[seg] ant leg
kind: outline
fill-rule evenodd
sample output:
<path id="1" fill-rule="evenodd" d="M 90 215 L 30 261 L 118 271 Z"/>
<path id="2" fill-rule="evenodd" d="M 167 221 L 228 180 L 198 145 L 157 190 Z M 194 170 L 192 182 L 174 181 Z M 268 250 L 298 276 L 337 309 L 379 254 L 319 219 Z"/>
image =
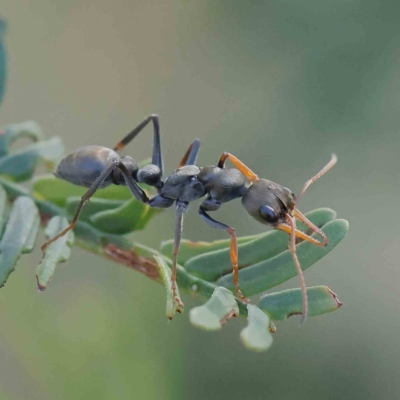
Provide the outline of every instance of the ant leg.
<path id="1" fill-rule="evenodd" d="M 305 183 L 300 193 L 295 200 L 295 204 L 297 204 L 297 203 L 301 197 L 306 191 L 311 184 L 321 177 L 333 167 L 337 162 L 337 156 L 334 154 L 332 154 L 331 159 L 326 166 L 321 169 L 317 174 Z"/>
<path id="2" fill-rule="evenodd" d="M 200 216 L 208 225 L 214 228 L 221 229 L 225 230 L 231 236 L 230 249 L 230 257 L 233 268 L 233 279 L 237 294 L 238 298 L 244 302 L 249 302 L 248 300 L 242 293 L 239 286 L 238 254 L 237 241 L 236 236 L 235 229 L 210 217 L 206 211 L 213 211 L 218 209 L 221 204 L 209 197 L 201 204 L 198 211 Z"/>
<path id="3" fill-rule="evenodd" d="M 153 143 L 152 158 L 152 164 L 159 167 L 162 175 L 164 169 L 162 156 L 160 134 L 160 126 L 158 116 L 154 114 L 152 114 L 141 123 L 120 141 L 114 148 L 117 152 L 122 149 L 136 137 L 151 121 L 153 123 L 154 133 Z"/>
<path id="4" fill-rule="evenodd" d="M 326 244 L 321 242 L 318 240 L 311 237 L 305 233 L 301 231 L 300 231 L 295 228 L 294 235 L 299 238 L 307 241 L 313 244 L 320 246 L 326 246 Z M 289 225 L 282 223 L 279 224 L 275 226 L 274 225 L 274 229 L 280 230 L 290 234 L 292 233 L 292 229 Z M 322 235 L 326 237 L 324 234 Z"/>
<path id="5" fill-rule="evenodd" d="M 289 247 L 298 275 L 300 283 L 301 290 L 303 302 L 303 309 L 302 314 L 301 323 L 303 323 L 307 317 L 308 311 L 308 301 L 307 290 L 306 286 L 303 272 L 297 256 L 295 239 L 296 235 L 296 223 L 295 218 L 286 213 L 286 217 L 289 223 L 291 231 L 290 232 Z"/>
<path id="6" fill-rule="evenodd" d="M 199 139 L 195 139 L 191 145 L 189 147 L 186 152 L 184 156 L 181 160 L 178 166 L 178 168 L 179 168 L 186 165 L 195 165 L 200 147 L 200 141 Z"/>
<path id="7" fill-rule="evenodd" d="M 309 220 L 301 213 L 298 209 L 294 208 L 293 213 L 294 217 L 296 218 L 305 224 L 308 228 L 312 229 L 315 233 L 319 234 L 323 239 L 325 243 L 325 247 L 328 243 L 328 239 L 323 231 L 320 229 Z"/>
<path id="8" fill-rule="evenodd" d="M 113 169 L 118 165 L 119 160 L 110 164 L 95 181 L 89 188 L 85 194 L 82 197 L 75 214 L 73 219 L 69 226 L 53 238 L 44 243 L 41 247 L 42 251 L 43 251 L 52 243 L 58 239 L 63 236 L 69 231 L 75 227 L 82 209 L 86 201 L 94 194 L 104 181 L 111 173 Z"/>
<path id="9" fill-rule="evenodd" d="M 176 216 L 175 214 L 176 222 L 174 236 L 173 261 L 171 271 L 171 288 L 174 299 L 181 308 L 183 305 L 177 295 L 176 273 L 177 263 L 177 258 L 179 251 L 182 234 L 183 228 L 183 217 L 188 208 L 188 203 L 179 201 L 176 202 Z"/>
<path id="10" fill-rule="evenodd" d="M 131 192 L 137 200 L 141 201 L 146 204 L 149 204 L 150 201 L 147 195 L 144 191 L 133 178 L 129 173 L 123 162 L 119 161 L 119 162 L 116 166 L 121 172 L 125 180 L 125 182 L 129 188 Z"/>
<path id="11" fill-rule="evenodd" d="M 252 182 L 259 180 L 259 177 L 248 167 L 236 157 L 230 153 L 224 152 L 220 158 L 219 162 L 218 163 L 218 167 L 223 168 L 225 163 L 226 159 L 229 159 L 236 168 Z"/>

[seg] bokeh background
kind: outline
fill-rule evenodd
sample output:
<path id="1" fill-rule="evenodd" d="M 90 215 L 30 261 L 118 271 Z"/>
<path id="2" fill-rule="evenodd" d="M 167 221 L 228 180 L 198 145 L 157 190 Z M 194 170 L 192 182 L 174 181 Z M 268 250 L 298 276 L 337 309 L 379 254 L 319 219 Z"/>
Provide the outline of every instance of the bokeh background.
<path id="1" fill-rule="evenodd" d="M 202 332 L 189 325 L 187 313 L 166 322 L 164 289 L 137 273 L 75 248 L 69 263 L 60 268 L 46 293 L 37 294 L 34 272 L 41 253 L 22 258 L 6 286 L 0 292 L 0 399 L 192 399 L 355 399 L 395 399 L 400 391 L 399 323 L 399 202 L 400 100 L 400 2 L 364 0 L 204 1 L 120 0 L 108 1 L 2 0 L 0 13 L 8 22 L 7 44 L 9 60 L 7 96 L 0 110 L 1 125 L 31 119 L 38 121 L 48 136 L 61 135 L 69 150 L 87 144 L 113 145 L 149 113 L 160 114 L 166 170 L 172 171 L 189 143 L 197 136 L 203 141 L 199 165 L 215 164 L 223 150 L 233 152 L 260 175 L 296 190 L 337 152 L 340 163 L 313 187 L 300 202 L 303 212 L 326 205 L 350 221 L 350 233 L 334 251 L 305 273 L 308 285 L 328 284 L 346 305 L 332 314 L 310 319 L 301 327 L 296 318 L 279 324 L 274 344 L 267 353 L 255 354 L 244 349 L 238 337 L 245 320 L 233 320 L 218 333 Z M 173 234 L 173 210 L 167 210 L 152 221 L 147 230 L 136 234 L 135 240 L 155 247 Z M 234 225 L 239 235 L 262 232 L 264 227 L 252 220 L 237 201 L 225 206 L 217 216 L 223 221 Z M 224 237 L 224 233 L 210 229 L 198 218 L 195 204 L 186 218 L 184 237 L 194 240 L 211 240 Z M 150 155 L 150 129 L 125 150 L 139 160 Z M 184 297 L 188 309 L 201 301 Z M 295 278 L 286 287 L 298 286 Z"/>

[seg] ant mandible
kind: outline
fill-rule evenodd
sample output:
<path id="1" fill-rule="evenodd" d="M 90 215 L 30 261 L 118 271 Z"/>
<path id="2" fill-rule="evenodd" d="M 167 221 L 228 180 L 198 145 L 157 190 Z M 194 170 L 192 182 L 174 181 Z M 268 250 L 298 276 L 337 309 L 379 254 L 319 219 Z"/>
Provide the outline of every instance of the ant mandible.
<path id="1" fill-rule="evenodd" d="M 174 172 L 162 182 L 163 164 L 161 149 L 159 121 L 157 115 L 151 115 L 139 125 L 114 147 L 114 150 L 99 146 L 88 146 L 79 148 L 64 158 L 60 163 L 55 173 L 56 177 L 66 180 L 76 185 L 88 187 L 88 191 L 83 195 L 71 224 L 55 237 L 43 244 L 42 250 L 75 227 L 84 203 L 99 189 L 113 184 L 127 185 L 136 199 L 156 208 L 167 208 L 176 205 L 176 219 L 171 276 L 171 287 L 174 299 L 179 306 L 183 306 L 177 294 L 176 277 L 177 256 L 179 251 L 183 227 L 183 217 L 191 201 L 207 196 L 198 209 L 199 214 L 206 223 L 212 227 L 225 230 L 230 236 L 230 256 L 233 269 L 233 281 L 239 298 L 243 301 L 248 302 L 240 290 L 238 275 L 238 253 L 235 229 L 212 218 L 207 212 L 218 210 L 223 203 L 242 197 L 243 205 L 249 214 L 258 221 L 290 234 L 289 246 L 299 277 L 303 300 L 302 322 L 306 318 L 308 311 L 307 293 L 303 273 L 296 254 L 295 239 L 297 237 L 319 246 L 326 246 L 328 242 L 326 235 L 300 212 L 295 206 L 308 187 L 336 164 L 337 158 L 333 154 L 329 163 L 317 174 L 306 182 L 297 198 L 290 190 L 274 182 L 259 178 L 251 169 L 230 153 L 223 153 L 217 165 L 200 168 L 195 165 L 200 146 L 198 138 L 191 144 Z M 117 152 L 126 146 L 151 120 L 153 123 L 154 131 L 152 163 L 139 170 L 137 163 L 130 156 L 120 157 Z M 296 229 L 296 219 L 300 220 L 308 227 L 323 238 L 321 242 Z M 137 182 L 157 187 L 158 194 L 150 199 Z M 236 168 L 225 168 L 225 162 L 228 158 Z"/>

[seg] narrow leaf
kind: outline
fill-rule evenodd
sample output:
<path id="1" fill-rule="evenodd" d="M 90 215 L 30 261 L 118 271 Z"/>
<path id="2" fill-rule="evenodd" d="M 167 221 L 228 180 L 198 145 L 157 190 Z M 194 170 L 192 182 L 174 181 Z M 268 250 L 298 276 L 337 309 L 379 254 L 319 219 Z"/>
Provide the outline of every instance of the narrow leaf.
<path id="1" fill-rule="evenodd" d="M 280 284 L 297 275 L 291 253 L 287 250 L 274 257 L 250 266 L 240 271 L 239 272 L 239 283 L 242 291 L 245 296 L 250 296 L 264 291 Z M 327 254 L 340 242 L 347 233 L 349 226 L 347 221 L 339 219 L 327 223 L 322 229 L 329 239 L 329 244 L 325 247 L 320 247 L 308 242 L 302 242 L 297 247 L 297 253 L 302 269 L 305 270 Z M 228 274 L 217 281 L 218 284 L 234 291 L 233 278 L 233 274 Z"/>
<path id="2" fill-rule="evenodd" d="M 302 302 L 302 296 L 300 288 L 291 289 L 265 295 L 260 300 L 259 307 L 273 320 L 284 320 L 293 315 L 301 314 L 303 309 Z M 337 297 L 337 295 L 326 286 L 317 286 L 308 288 L 307 287 L 308 303 L 309 308 L 308 315 L 311 316 L 315 316 L 331 312 L 337 310 L 343 305 Z"/>
<path id="3" fill-rule="evenodd" d="M 0 128 L 0 156 L 6 155 L 9 151 L 9 146 L 15 141 L 20 138 L 27 138 L 35 142 L 43 140 L 44 136 L 42 131 L 40 127 L 36 122 L 32 121 L 26 121 L 21 123 L 13 124 Z"/>
<path id="4" fill-rule="evenodd" d="M 7 72 L 7 67 L 6 52 L 4 43 L 4 39 L 6 30 L 6 24 L 4 20 L 0 18 L 0 105 L 4 96 L 6 80 Z"/>
<path id="5" fill-rule="evenodd" d="M 57 205 L 62 207 L 65 206 L 66 202 L 69 197 L 82 197 L 84 193 L 88 190 L 87 188 L 78 186 L 57 178 L 53 175 L 43 175 L 34 179 L 32 191 L 35 197 L 39 200 L 46 200 Z M 92 198 L 96 198 L 112 200 L 130 200 L 133 196 L 129 189 L 125 186 L 119 185 L 111 185 L 108 187 L 97 191 Z M 151 160 L 147 159 L 139 163 L 139 167 L 149 164 Z M 148 185 L 141 185 L 143 189 L 148 189 Z"/>
<path id="6" fill-rule="evenodd" d="M 105 232 L 115 234 L 124 234 L 143 229 L 152 217 L 156 214 L 157 210 L 133 198 L 116 208 L 102 211 L 95 214 L 90 218 L 90 222 L 98 229 Z"/>
<path id="7" fill-rule="evenodd" d="M 204 305 L 191 309 L 190 314 L 190 320 L 193 325 L 199 328 L 207 330 L 217 330 L 221 328 L 223 323 L 227 322 L 232 317 L 239 315 L 239 309 L 234 296 L 230 291 L 222 287 L 217 287 L 214 291 L 211 297 Z"/>
<path id="8" fill-rule="evenodd" d="M 201 241 L 195 242 L 188 240 L 181 240 L 180 250 L 178 256 L 178 263 L 183 265 L 190 259 L 194 257 L 202 254 L 211 252 L 229 247 L 230 239 L 224 239 L 211 242 L 207 242 Z M 161 253 L 166 256 L 171 258 L 173 251 L 174 240 L 172 238 L 171 240 L 163 241 L 160 248 Z M 237 243 L 240 244 L 249 242 L 257 238 L 260 235 L 253 235 L 249 236 L 243 236 L 237 238 Z"/>
<path id="9" fill-rule="evenodd" d="M 266 351 L 272 345 L 273 339 L 272 335 L 270 331 L 270 322 L 268 316 L 255 305 L 248 305 L 248 326 L 242 330 L 240 336 L 243 343 L 248 349 L 256 351 Z"/>
<path id="10" fill-rule="evenodd" d="M 6 222 L 7 218 L 6 212 L 7 210 L 7 195 L 5 190 L 3 186 L 0 185 L 0 238 L 2 235 L 4 226 Z"/>
<path id="11" fill-rule="evenodd" d="M 40 221 L 38 209 L 34 203 L 30 198 L 21 196 L 14 203 L 9 218 L 0 246 L 0 288 L 4 285 L 10 274 L 14 269 L 16 263 L 21 254 L 32 252 Z"/>
<path id="12" fill-rule="evenodd" d="M 61 157 L 64 151 L 63 145 L 60 139 L 56 137 L 49 139 L 51 140 L 34 143 L 13 154 L 0 158 L 0 173 L 7 175 L 17 181 L 25 180 L 31 177 L 36 166 L 39 160 L 43 160 L 52 168 L 57 160 Z"/>
<path id="13" fill-rule="evenodd" d="M 172 319 L 176 312 L 183 313 L 183 304 L 180 298 L 178 287 L 177 290 L 177 299 L 174 298 L 171 288 L 171 281 L 170 279 L 171 275 L 171 271 L 161 256 L 153 256 L 156 262 L 159 269 L 159 275 L 162 279 L 165 287 L 167 296 L 166 307 L 166 315 L 168 319 Z"/>
<path id="14" fill-rule="evenodd" d="M 239 244 L 238 248 L 239 256 L 239 268 L 244 268 L 248 266 L 273 257 L 285 251 L 288 247 L 288 235 L 279 231 L 270 231 L 256 236 L 250 241 Z M 222 275 L 227 273 L 232 270 L 229 253 L 229 245 L 225 249 L 199 255 L 190 259 L 183 264 L 185 268 L 188 272 L 200 277 L 209 281 L 215 281 Z M 327 208 L 322 208 L 313 211 L 305 215 L 315 224 L 321 227 L 336 217 L 336 212 Z M 305 227 L 299 223 L 299 228 L 304 229 Z"/>
<path id="15" fill-rule="evenodd" d="M 74 239 L 74 233 L 70 231 L 48 246 L 45 252 L 43 259 L 36 269 L 36 277 L 39 290 L 44 291 L 51 280 L 54 274 L 56 268 L 59 263 L 67 261 L 69 259 L 71 251 L 70 247 L 72 246 Z M 53 238 L 55 236 L 69 225 L 68 220 L 64 217 L 55 216 L 50 220 L 45 230 L 45 234 L 47 239 Z"/>
<path id="16" fill-rule="evenodd" d="M 33 185 L 33 195 L 39 200 L 46 200 L 57 205 L 62 207 L 65 206 L 67 199 L 71 197 L 81 197 L 87 190 L 87 188 L 74 185 L 66 181 L 57 178 L 52 175 L 44 175 L 35 179 Z M 98 198 L 112 200 L 128 200 L 132 198 L 132 195 L 128 188 L 124 186 L 112 185 L 103 189 L 99 189 L 92 198 Z"/>
<path id="17" fill-rule="evenodd" d="M 85 205 L 82 210 L 79 219 L 82 221 L 89 221 L 91 217 L 97 213 L 107 210 L 114 209 L 124 204 L 124 201 L 118 200 L 111 200 L 94 197 L 92 197 Z M 81 200 L 81 197 L 69 197 L 66 202 L 65 206 L 68 214 L 72 217 L 75 215 L 78 206 Z"/>

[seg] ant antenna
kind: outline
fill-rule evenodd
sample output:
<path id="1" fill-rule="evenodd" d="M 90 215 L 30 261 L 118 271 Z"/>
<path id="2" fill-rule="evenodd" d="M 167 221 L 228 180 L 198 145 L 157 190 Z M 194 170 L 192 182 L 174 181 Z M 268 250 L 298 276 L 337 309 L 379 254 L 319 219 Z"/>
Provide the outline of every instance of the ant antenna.
<path id="1" fill-rule="evenodd" d="M 332 154 L 331 159 L 328 164 L 313 177 L 306 182 L 303 187 L 300 193 L 295 200 L 294 203 L 297 204 L 299 200 L 306 191 L 311 184 L 321 177 L 334 166 L 337 162 L 337 156 L 334 154 Z"/>

